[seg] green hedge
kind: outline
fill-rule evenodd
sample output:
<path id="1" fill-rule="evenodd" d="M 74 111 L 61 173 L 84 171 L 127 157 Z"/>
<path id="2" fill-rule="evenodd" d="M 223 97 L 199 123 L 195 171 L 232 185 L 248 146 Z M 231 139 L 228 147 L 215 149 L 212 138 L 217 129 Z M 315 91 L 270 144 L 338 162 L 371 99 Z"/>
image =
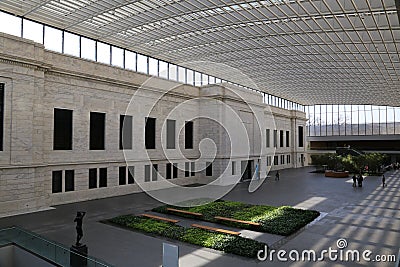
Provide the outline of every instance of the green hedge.
<path id="1" fill-rule="evenodd" d="M 239 202 L 225 201 L 216 201 L 201 206 L 191 207 L 178 207 L 165 205 L 153 209 L 153 211 L 163 213 L 173 214 L 194 219 L 200 219 L 205 221 L 214 222 L 234 227 L 270 233 L 273 234 L 288 236 L 294 233 L 318 217 L 320 213 L 318 211 L 297 209 L 288 206 L 276 207 L 264 205 L 252 205 Z M 260 223 L 260 226 L 255 226 L 232 222 L 217 220 L 213 218 L 216 216 L 228 217 L 240 220 L 251 221 Z M 204 214 L 201 218 L 191 215 L 172 212 L 167 210 L 168 207 Z"/>
<path id="2" fill-rule="evenodd" d="M 187 228 L 170 223 L 131 215 L 124 215 L 108 220 L 112 223 L 120 225 L 124 227 L 142 232 L 154 234 L 173 239 L 200 246 L 214 249 L 250 258 L 256 258 L 258 251 L 265 248 L 266 244 L 247 238 L 209 231 L 207 230 L 195 228 Z"/>

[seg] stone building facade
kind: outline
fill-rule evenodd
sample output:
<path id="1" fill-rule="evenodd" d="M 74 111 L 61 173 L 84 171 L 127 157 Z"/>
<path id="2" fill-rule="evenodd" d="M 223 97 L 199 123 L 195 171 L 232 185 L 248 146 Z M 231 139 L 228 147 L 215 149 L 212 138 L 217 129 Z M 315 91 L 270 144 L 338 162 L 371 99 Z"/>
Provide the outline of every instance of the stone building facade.
<path id="1" fill-rule="evenodd" d="M 223 185 L 253 177 L 257 168 L 259 178 L 265 178 L 269 170 L 304 166 L 307 151 L 305 145 L 305 116 L 303 112 L 272 107 L 262 103 L 262 96 L 257 93 L 225 84 L 196 87 L 158 78 L 95 62 L 46 50 L 41 44 L 5 34 L 0 34 L 0 90 L 3 96 L 1 111 L 2 135 L 0 157 L 0 215 L 35 210 L 61 204 L 164 188 L 166 184 L 162 182 L 167 178 L 177 185 L 213 182 Z"/>

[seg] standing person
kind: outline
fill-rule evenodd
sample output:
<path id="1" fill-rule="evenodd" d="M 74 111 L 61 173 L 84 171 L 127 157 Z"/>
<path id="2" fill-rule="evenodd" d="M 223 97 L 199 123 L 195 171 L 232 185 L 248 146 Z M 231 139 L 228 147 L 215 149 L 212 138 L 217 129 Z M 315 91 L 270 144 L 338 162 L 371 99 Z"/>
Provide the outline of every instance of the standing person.
<path id="1" fill-rule="evenodd" d="M 359 175 L 357 181 L 358 179 L 358 187 L 362 187 L 363 178 L 361 174 Z"/>
<path id="2" fill-rule="evenodd" d="M 276 181 L 280 179 L 280 175 L 279 170 L 276 172 L 275 179 Z"/>
<path id="3" fill-rule="evenodd" d="M 383 173 L 382 178 L 382 187 L 385 187 L 386 185 L 385 180 L 386 182 L 385 176 Z"/>
<path id="4" fill-rule="evenodd" d="M 257 163 L 255 169 L 255 179 L 258 180 L 260 179 L 259 167 L 259 163 Z"/>
<path id="5" fill-rule="evenodd" d="M 353 182 L 353 185 L 351 186 L 356 187 L 357 185 L 356 184 L 357 178 L 355 173 L 352 178 Z"/>

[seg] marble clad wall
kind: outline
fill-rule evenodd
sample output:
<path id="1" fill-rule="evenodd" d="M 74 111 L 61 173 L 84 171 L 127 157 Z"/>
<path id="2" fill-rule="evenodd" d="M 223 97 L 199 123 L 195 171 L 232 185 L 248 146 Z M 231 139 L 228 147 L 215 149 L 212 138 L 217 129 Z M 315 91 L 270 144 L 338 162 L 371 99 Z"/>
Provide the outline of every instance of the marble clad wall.
<path id="1" fill-rule="evenodd" d="M 197 117 L 201 108 L 196 99 L 200 97 L 218 98 L 237 112 L 251 112 L 243 117 L 254 116 L 259 123 L 257 128 L 252 121 L 247 122 L 249 131 L 257 131 L 251 136 L 260 136 L 251 141 L 251 157 L 262 161 L 262 171 L 266 172 L 266 156 L 275 152 L 273 148 L 265 148 L 265 129 L 289 130 L 291 134 L 291 147 L 277 148 L 276 153 L 292 155 L 292 163 L 273 167 L 278 168 L 298 167 L 295 161 L 300 153 L 306 153 L 306 148 L 297 148 L 295 130 L 300 125 L 305 125 L 305 114 L 298 111 L 290 111 L 265 105 L 260 95 L 240 88 L 230 88 L 216 85 L 200 88 L 142 74 L 115 67 L 45 50 L 43 45 L 24 39 L 0 33 L 0 83 L 5 83 L 4 128 L 3 149 L 0 153 L 0 215 L 34 210 L 59 204 L 126 194 L 142 191 L 138 184 L 133 184 L 120 186 L 118 178 L 119 166 L 126 166 L 124 154 L 119 148 L 119 127 L 121 114 L 131 115 L 133 119 L 133 147 L 129 152 L 129 165 L 135 166 L 135 179 L 144 180 L 144 166 L 152 162 L 158 164 L 159 176 L 165 176 L 166 157 L 179 166 L 178 179 L 173 179 L 176 184 L 204 183 L 210 179 L 214 179 L 230 166 L 229 145 L 218 127 L 213 130 L 208 121 L 194 120 L 194 149 L 184 150 L 184 133 L 183 128 L 186 121 Z M 189 178 L 184 177 L 184 163 L 200 157 L 198 143 L 206 136 L 215 141 L 219 149 L 218 158 L 213 165 L 213 177 L 205 177 L 205 170 Z M 68 109 L 73 110 L 73 150 L 53 150 L 54 108 Z M 90 112 L 99 112 L 106 113 L 105 150 L 89 150 L 89 120 Z M 64 182 L 62 193 L 52 193 L 52 171 L 75 170 L 74 191 L 66 192 Z M 146 116 L 156 117 L 156 150 L 146 150 L 144 146 L 144 125 Z M 107 188 L 88 189 L 88 168 L 107 168 Z M 164 150 L 166 130 L 163 126 L 167 118 L 176 120 L 176 149 Z M 148 185 L 154 190 L 164 187 L 158 182 L 152 182 Z M 196 169 L 204 169 L 206 157 L 204 161 L 196 163 Z M 238 172 L 242 155 L 236 155 Z M 132 105 L 128 106 L 134 94 L 136 98 Z M 231 178 L 227 176 L 224 181 L 228 183 Z M 231 89 L 237 90 L 237 95 L 233 94 Z M 152 110 L 149 116 L 148 109 Z"/>

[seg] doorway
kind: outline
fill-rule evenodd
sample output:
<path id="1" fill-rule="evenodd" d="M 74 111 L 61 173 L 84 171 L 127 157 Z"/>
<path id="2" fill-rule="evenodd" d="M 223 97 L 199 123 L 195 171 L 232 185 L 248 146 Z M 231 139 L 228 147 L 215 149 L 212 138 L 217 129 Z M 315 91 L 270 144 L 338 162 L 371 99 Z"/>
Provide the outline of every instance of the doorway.
<path id="1" fill-rule="evenodd" d="M 252 178 L 254 166 L 254 160 L 248 160 L 244 161 L 241 161 L 241 172 L 242 174 L 241 181 L 245 181 L 253 179 Z"/>

